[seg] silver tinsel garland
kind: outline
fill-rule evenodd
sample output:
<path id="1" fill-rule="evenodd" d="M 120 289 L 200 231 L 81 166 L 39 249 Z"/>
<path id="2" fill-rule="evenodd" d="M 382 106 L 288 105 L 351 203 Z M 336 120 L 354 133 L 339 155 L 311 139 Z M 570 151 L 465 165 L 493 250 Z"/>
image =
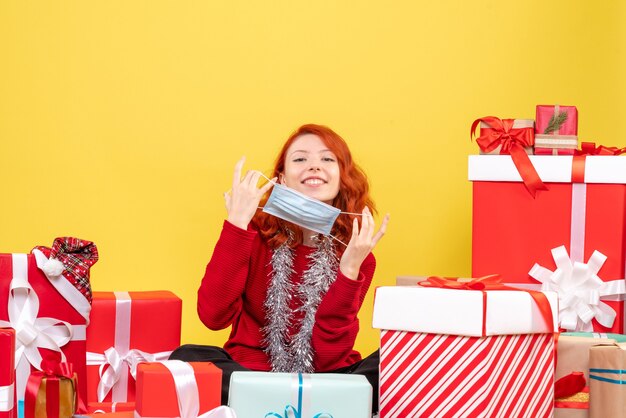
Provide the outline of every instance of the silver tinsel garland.
<path id="1" fill-rule="evenodd" d="M 293 251 L 286 242 L 274 251 L 271 262 L 273 272 L 265 303 L 268 322 L 262 331 L 265 337 L 266 351 L 270 357 L 273 372 L 292 372 L 309 373 L 313 372 L 313 361 L 314 353 L 310 343 L 317 309 L 328 289 L 335 280 L 339 262 L 335 251 L 333 242 L 330 237 L 316 238 L 316 250 L 308 256 L 309 261 L 309 268 L 304 272 L 302 282 L 296 290 L 290 278 L 293 273 Z M 303 304 L 296 310 L 303 313 L 301 323 L 294 324 L 293 313 L 289 307 L 293 294 L 297 296 Z M 289 336 L 289 328 L 293 325 L 299 326 L 298 330 L 290 340 Z"/>

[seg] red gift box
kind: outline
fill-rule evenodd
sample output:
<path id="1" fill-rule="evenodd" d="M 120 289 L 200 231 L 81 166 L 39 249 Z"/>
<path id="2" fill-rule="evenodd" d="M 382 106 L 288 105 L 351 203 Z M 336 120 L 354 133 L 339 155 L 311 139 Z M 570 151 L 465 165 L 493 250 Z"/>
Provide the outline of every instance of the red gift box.
<path id="1" fill-rule="evenodd" d="M 222 371 L 210 362 L 197 362 L 168 361 L 160 363 L 144 363 L 139 365 L 137 371 L 136 418 L 147 417 L 169 417 L 190 416 L 179 409 L 179 398 L 182 393 L 186 402 L 181 402 L 183 408 L 187 407 L 198 409 L 195 413 L 190 415 L 197 416 L 218 407 L 221 402 Z"/>
<path id="2" fill-rule="evenodd" d="M 0 418 L 12 418 L 16 416 L 15 377 L 14 365 L 15 349 L 15 333 L 13 329 L 8 328 L 6 329 L 0 329 Z"/>
<path id="3" fill-rule="evenodd" d="M 534 150 L 534 154 L 537 155 L 575 155 L 576 151 L 575 147 L 571 149 L 555 148 L 547 148 L 539 147 L 535 146 Z"/>
<path id="4" fill-rule="evenodd" d="M 62 275 L 54 275 L 46 276 L 42 270 L 48 260 L 40 250 L 33 250 L 33 254 L 0 254 L 0 307 L 0 326 L 9 326 L 15 328 L 17 333 L 31 338 L 26 344 L 27 338 L 16 339 L 16 349 L 21 354 L 16 360 L 16 388 L 18 400 L 23 400 L 27 381 L 31 371 L 41 368 L 42 359 L 54 362 L 66 361 L 72 364 L 78 376 L 78 395 L 82 397 L 86 394 L 85 363 L 85 331 L 91 307 L 87 299 Z"/>
<path id="5" fill-rule="evenodd" d="M 476 277 L 494 273 L 500 274 L 504 282 L 511 283 L 538 284 L 529 274 L 535 264 L 555 270 L 552 250 L 564 245 L 573 262 L 586 263 L 597 251 L 607 257 L 598 273 L 607 286 L 624 287 L 626 252 L 626 159 L 613 156 L 535 156 L 530 157 L 541 178 L 547 183 L 549 190 L 541 192 L 533 199 L 526 191 L 510 158 L 506 156 L 469 156 L 469 177 L 473 182 L 472 275 Z M 601 307 L 615 313 L 616 317 L 611 326 L 602 326 L 594 318 L 593 329 L 599 332 L 624 333 L 624 303 L 618 300 L 619 294 L 602 298 L 595 306 L 587 306 L 591 310 Z M 567 300 L 561 299 L 561 309 Z"/>
<path id="6" fill-rule="evenodd" d="M 144 292 L 94 292 L 90 325 L 87 330 L 87 392 L 88 407 L 91 411 L 98 406 L 93 403 L 110 402 L 133 402 L 135 397 L 134 367 L 140 362 L 153 362 L 167 359 L 172 351 L 180 345 L 182 300 L 169 291 L 148 291 Z"/>

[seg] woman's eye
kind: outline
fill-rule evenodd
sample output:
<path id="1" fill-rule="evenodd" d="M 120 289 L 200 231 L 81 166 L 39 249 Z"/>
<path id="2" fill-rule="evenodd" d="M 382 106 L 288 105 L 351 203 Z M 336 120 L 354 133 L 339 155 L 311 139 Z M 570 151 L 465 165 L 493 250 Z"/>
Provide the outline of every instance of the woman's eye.
<path id="1" fill-rule="evenodd" d="M 326 162 L 334 162 L 335 160 L 334 158 L 330 157 L 324 157 L 322 160 Z"/>
<path id="2" fill-rule="evenodd" d="M 303 157 L 299 157 L 294 159 L 293 158 L 293 162 L 301 162 L 305 161 L 305 158 Z"/>

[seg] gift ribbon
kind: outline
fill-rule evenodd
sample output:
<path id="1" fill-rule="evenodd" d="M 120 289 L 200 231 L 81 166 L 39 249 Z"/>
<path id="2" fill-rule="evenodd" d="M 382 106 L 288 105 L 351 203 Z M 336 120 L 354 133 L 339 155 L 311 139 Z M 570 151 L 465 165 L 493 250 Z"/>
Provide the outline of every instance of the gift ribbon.
<path id="1" fill-rule="evenodd" d="M 15 363 L 17 396 L 18 400 L 23 400 L 31 365 L 36 369 L 41 370 L 42 357 L 38 348 L 43 348 L 58 352 L 63 362 L 67 359 L 60 348 L 72 340 L 85 340 L 85 326 L 72 325 L 67 322 L 47 317 L 38 317 L 39 309 L 39 299 L 36 293 L 28 282 L 28 259 L 26 254 L 12 254 L 13 276 L 10 286 L 8 302 L 8 321 L 0 321 L 0 327 L 10 327 L 15 329 L 16 341 Z"/>
<path id="2" fill-rule="evenodd" d="M 603 369 L 593 368 L 589 370 L 590 374 L 590 379 L 596 380 L 613 384 L 626 384 L 626 370 L 622 369 Z M 596 375 L 592 373 L 600 373 L 616 375 L 617 379 L 612 379 L 601 376 Z"/>
<path id="3" fill-rule="evenodd" d="M 199 390 L 197 384 L 193 367 L 189 364 L 179 360 L 170 360 L 161 362 L 170 372 L 173 376 L 174 380 L 178 403 L 180 418 L 236 418 L 236 414 L 231 408 L 224 406 L 220 406 L 202 414 L 199 414 L 200 405 L 199 396 Z M 135 409 L 135 418 L 142 418 Z"/>
<path id="4" fill-rule="evenodd" d="M 109 392 L 112 391 L 112 402 L 127 402 L 128 396 L 128 378 L 129 372 L 134 380 L 136 376 L 136 366 L 142 362 L 154 362 L 167 360 L 172 351 L 149 353 L 136 349 L 130 349 L 130 329 L 132 300 L 128 292 L 114 292 L 116 299 L 115 334 L 114 339 L 114 346 L 107 349 L 102 353 L 87 352 L 87 365 L 100 365 L 99 372 L 100 380 L 97 390 L 98 402 L 103 402 Z"/>
<path id="5" fill-rule="evenodd" d="M 79 400 L 76 388 L 77 386 L 76 376 L 70 363 L 53 363 L 45 361 L 42 365 L 42 370 L 33 372 L 29 377 L 27 384 L 24 403 L 25 407 L 25 418 L 35 418 L 35 408 L 37 404 L 37 395 L 44 378 L 46 381 L 46 412 L 47 418 L 58 418 L 60 405 L 59 392 L 61 379 L 69 379 L 74 389 L 74 393 L 73 412 L 85 413 L 87 411 Z"/>
<path id="6" fill-rule="evenodd" d="M 501 119 L 492 116 L 488 116 L 475 120 L 471 127 L 470 137 L 473 138 L 480 123 L 484 122 L 492 129 L 481 129 L 481 134 L 476 140 L 480 148 L 484 152 L 491 152 L 501 145 L 500 154 L 510 154 L 513 161 L 527 189 L 532 196 L 535 197 L 537 190 L 547 190 L 547 188 L 540 178 L 523 147 L 533 146 L 534 142 L 534 133 L 532 128 L 518 129 L 513 129 L 514 119 Z"/>
<path id="7" fill-rule="evenodd" d="M 547 326 L 548 332 L 554 332 L 554 325 L 552 312 L 550 304 L 545 294 L 541 292 L 533 290 L 516 288 L 502 284 L 499 275 L 491 275 L 462 282 L 455 278 L 445 278 L 433 276 L 429 277 L 425 280 L 418 283 L 420 286 L 427 287 L 443 288 L 460 290 L 481 291 L 482 295 L 483 307 L 482 312 L 483 316 L 482 321 L 482 336 L 486 337 L 487 299 L 487 295 L 486 291 L 499 291 L 503 290 L 514 291 L 521 291 L 529 294 L 538 308 L 542 318 Z"/>
<path id="8" fill-rule="evenodd" d="M 581 145 L 581 150 L 576 150 L 576 155 L 611 155 L 615 156 L 620 155 L 626 153 L 626 148 L 609 147 L 602 145 L 595 146 L 597 145 L 592 142 L 583 142 Z"/>
<path id="9" fill-rule="evenodd" d="M 43 252 L 37 249 L 33 249 L 32 253 L 35 257 L 36 263 L 38 267 L 44 274 L 52 285 L 85 320 L 87 325 L 89 324 L 91 305 L 82 293 L 77 289 L 61 274 L 55 274 L 51 273 L 51 269 L 45 268 L 51 263 L 57 262 L 59 261 L 53 258 L 48 259 L 43 253 Z"/>
<path id="10" fill-rule="evenodd" d="M 583 372 L 573 372 L 569 374 L 564 376 L 557 380 L 554 384 L 554 395 L 555 399 L 569 397 L 581 391 L 585 388 L 586 384 L 586 380 Z"/>
<path id="11" fill-rule="evenodd" d="M 15 390 L 14 384 L 4 386 L 0 386 L 0 412 L 5 412 L 10 411 L 14 408 L 14 404 Z"/>
<path id="12" fill-rule="evenodd" d="M 271 417 L 282 418 L 306 418 L 310 416 L 310 397 L 303 395 L 310 393 L 312 384 L 310 375 L 303 375 L 302 373 L 292 374 L 292 389 L 291 393 L 295 396 L 294 402 L 285 406 L 283 416 L 275 412 L 268 412 L 265 416 L 265 418 Z M 334 418 L 330 413 L 321 412 L 312 416 L 312 418 L 325 418 L 323 417 Z M 293 403 L 297 403 L 297 407 L 293 407 Z"/>
<path id="13" fill-rule="evenodd" d="M 601 300 L 605 296 L 626 294 L 626 286 L 624 280 L 602 281 L 597 274 L 602 267 L 607 257 L 598 251 L 594 251 L 587 264 L 570 259 L 564 246 L 552 249 L 552 255 L 557 267 L 554 272 L 535 263 L 528 274 L 540 282 L 544 291 L 557 291 L 559 299 L 559 321 L 562 329 L 589 332 L 593 330 L 591 320 L 595 318 L 600 324 L 608 328 L 612 327 L 616 316 L 615 311 Z"/>

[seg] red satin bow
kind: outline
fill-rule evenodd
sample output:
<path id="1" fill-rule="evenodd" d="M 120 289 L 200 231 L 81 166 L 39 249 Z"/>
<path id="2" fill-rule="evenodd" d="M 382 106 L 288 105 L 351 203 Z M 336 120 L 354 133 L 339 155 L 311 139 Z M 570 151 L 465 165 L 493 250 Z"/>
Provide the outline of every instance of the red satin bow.
<path id="1" fill-rule="evenodd" d="M 534 133 L 532 129 L 513 129 L 514 119 L 501 119 L 491 116 L 476 119 L 471 126 L 470 138 L 474 138 L 478 125 L 482 122 L 486 123 L 491 129 L 481 129 L 481 136 L 476 139 L 476 141 L 483 152 L 491 152 L 501 145 L 500 154 L 510 154 L 513 161 L 527 189 L 532 196 L 535 197 L 537 190 L 548 190 L 537 173 L 524 148 L 529 147 L 534 145 Z"/>
<path id="2" fill-rule="evenodd" d="M 429 277 L 425 280 L 418 283 L 420 286 L 464 290 L 474 290 L 481 291 L 483 296 L 483 312 L 482 335 L 486 337 L 486 314 L 487 310 L 486 295 L 486 290 L 493 291 L 505 290 L 522 291 L 528 293 L 533 299 L 541 314 L 546 324 L 548 329 L 554 331 L 554 327 L 552 311 L 548 300 L 545 294 L 538 291 L 516 288 L 502 284 L 499 275 L 495 274 L 477 278 L 467 282 L 461 282 L 456 278 L 445 278 L 433 276 Z"/>
<path id="3" fill-rule="evenodd" d="M 554 395 L 555 399 L 569 397 L 583 390 L 586 384 L 586 380 L 583 372 L 573 372 L 559 379 L 555 382 L 554 391 Z"/>
<path id="4" fill-rule="evenodd" d="M 626 153 L 626 148 L 608 147 L 601 145 L 596 146 L 596 144 L 592 142 L 583 142 L 581 145 L 581 150 L 576 150 L 574 155 L 616 155 L 614 156 L 620 155 Z"/>
<path id="5" fill-rule="evenodd" d="M 75 408 L 77 413 L 86 413 L 87 411 L 77 392 L 77 381 L 71 363 L 62 362 L 60 363 L 47 360 L 43 360 L 41 364 L 42 370 L 32 372 L 29 377 L 26 387 L 24 407 L 25 418 L 35 418 L 35 408 L 37 401 L 37 395 L 44 378 L 46 379 L 46 414 L 48 418 L 58 418 L 59 414 L 59 381 L 64 378 L 71 380 L 75 392 L 74 396 Z"/>

